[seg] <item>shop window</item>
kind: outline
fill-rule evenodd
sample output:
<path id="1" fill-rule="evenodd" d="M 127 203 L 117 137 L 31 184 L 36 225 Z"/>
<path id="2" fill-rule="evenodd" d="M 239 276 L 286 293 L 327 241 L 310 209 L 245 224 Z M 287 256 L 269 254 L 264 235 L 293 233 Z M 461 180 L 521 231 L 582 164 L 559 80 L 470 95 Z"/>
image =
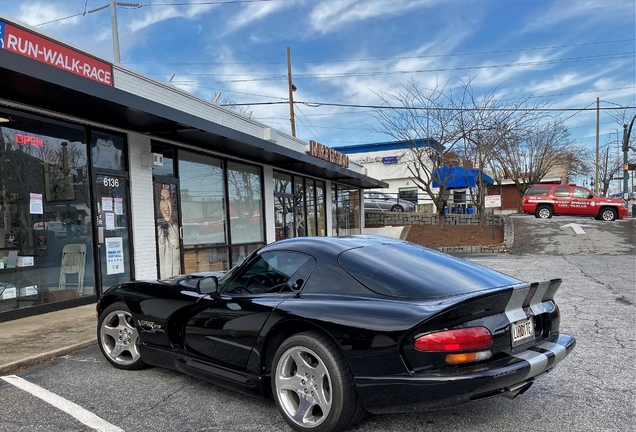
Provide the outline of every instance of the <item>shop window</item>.
<path id="1" fill-rule="evenodd" d="M 310 236 L 317 236 L 316 217 L 316 210 L 315 181 L 312 179 L 305 179 L 305 192 L 306 200 L 307 222 L 307 234 Z"/>
<path id="2" fill-rule="evenodd" d="M 226 226 L 227 220 L 225 212 L 225 194 L 222 161 L 211 157 L 185 151 L 179 151 L 179 170 L 181 213 L 182 218 L 183 240 L 183 245 L 226 244 Z"/>
<path id="3" fill-rule="evenodd" d="M 108 169 L 113 170 L 125 170 L 124 155 L 124 141 L 123 137 L 97 132 L 93 132 L 91 135 L 91 157 L 94 168 Z"/>
<path id="4" fill-rule="evenodd" d="M 303 178 L 295 175 L 294 180 L 294 204 L 295 226 L 295 237 L 307 236 L 305 209 L 306 208 L 305 193 Z"/>
<path id="5" fill-rule="evenodd" d="M 163 157 L 163 166 L 153 166 L 152 170 L 153 176 L 158 176 L 175 177 L 174 168 L 175 168 L 174 159 L 175 161 L 174 151 L 172 148 L 166 147 L 153 143 L 152 144 L 152 152 L 161 154 Z"/>
<path id="6" fill-rule="evenodd" d="M 262 168 L 235 162 L 228 162 L 227 171 L 227 176 L 230 218 L 230 232 L 232 244 L 263 242 L 262 202 L 261 173 Z"/>
<path id="7" fill-rule="evenodd" d="M 85 130 L 79 127 L 34 116 L 13 112 L 9 115 L 0 114 L 11 119 L 0 128 L 0 312 L 20 308 L 61 301 L 96 294 L 93 265 L 93 251 L 88 171 L 88 159 Z"/>
<path id="8" fill-rule="evenodd" d="M 189 273 L 215 271 L 229 270 L 229 264 L 227 251 L 227 247 L 218 247 L 220 248 L 215 248 L 195 250 L 189 250 L 184 253 L 184 261 L 185 273 Z"/>
<path id="9" fill-rule="evenodd" d="M 324 188 L 324 183 L 321 181 L 316 181 L 316 201 L 317 223 L 317 236 L 326 236 L 326 210 Z"/>
<path id="10" fill-rule="evenodd" d="M 333 233 L 337 236 L 342 236 L 356 234 L 360 234 L 361 230 L 360 211 L 360 190 L 339 185 L 332 185 L 332 199 Z"/>

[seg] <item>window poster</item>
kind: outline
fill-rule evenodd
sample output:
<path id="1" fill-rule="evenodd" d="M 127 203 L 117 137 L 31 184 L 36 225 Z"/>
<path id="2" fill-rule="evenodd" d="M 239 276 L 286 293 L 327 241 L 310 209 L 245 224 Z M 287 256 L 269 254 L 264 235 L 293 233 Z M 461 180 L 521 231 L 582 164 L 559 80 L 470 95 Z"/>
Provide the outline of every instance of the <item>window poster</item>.
<path id="1" fill-rule="evenodd" d="M 105 239 L 106 247 L 107 275 L 125 273 L 124 264 L 123 241 L 121 237 L 114 237 Z"/>
<path id="2" fill-rule="evenodd" d="M 113 230 L 115 229 L 115 225 L 114 220 L 115 222 L 114 213 L 105 213 L 106 225 L 106 230 Z"/>
<path id="3" fill-rule="evenodd" d="M 102 211 L 113 211 L 113 198 L 111 197 L 102 197 Z"/>
<path id="4" fill-rule="evenodd" d="M 30 214 L 43 214 L 43 203 L 42 194 L 32 193 L 30 193 Z"/>
<path id="5" fill-rule="evenodd" d="M 114 198 L 114 211 L 116 215 L 123 215 L 123 198 Z"/>

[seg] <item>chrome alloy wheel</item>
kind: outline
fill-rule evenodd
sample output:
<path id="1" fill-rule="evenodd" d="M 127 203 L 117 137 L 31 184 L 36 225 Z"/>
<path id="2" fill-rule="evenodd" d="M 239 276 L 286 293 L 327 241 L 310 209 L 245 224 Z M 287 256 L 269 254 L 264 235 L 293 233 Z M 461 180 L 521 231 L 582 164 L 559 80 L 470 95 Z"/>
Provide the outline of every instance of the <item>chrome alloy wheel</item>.
<path id="1" fill-rule="evenodd" d="M 318 427 L 328 416 L 332 406 L 332 385 L 329 373 L 324 363 L 314 351 L 302 346 L 293 346 L 283 353 L 276 367 L 275 386 L 281 404 L 288 417 L 299 426 L 306 428 Z"/>
<path id="2" fill-rule="evenodd" d="M 539 217 L 542 218 L 547 219 L 551 217 L 551 212 L 549 208 L 545 207 L 542 207 L 538 212 Z"/>
<path id="3" fill-rule="evenodd" d="M 614 210 L 609 208 L 606 208 L 602 210 L 601 215 L 601 219 L 605 221 L 612 221 L 616 219 L 616 214 Z"/>
<path id="4" fill-rule="evenodd" d="M 140 359 L 140 354 L 138 349 L 139 337 L 138 332 L 134 326 L 132 317 L 129 312 L 121 310 L 112 310 L 103 320 L 99 335 L 104 352 L 107 355 L 116 363 L 125 366 L 133 364 Z"/>

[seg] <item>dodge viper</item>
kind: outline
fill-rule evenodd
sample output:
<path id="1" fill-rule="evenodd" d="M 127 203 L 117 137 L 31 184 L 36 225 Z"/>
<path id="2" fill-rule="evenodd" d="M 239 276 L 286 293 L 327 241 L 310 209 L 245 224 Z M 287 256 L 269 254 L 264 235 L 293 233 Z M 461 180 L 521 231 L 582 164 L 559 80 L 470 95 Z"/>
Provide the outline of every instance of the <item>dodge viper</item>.
<path id="1" fill-rule="evenodd" d="M 526 391 L 536 379 L 553 369 L 576 346 L 574 337 L 559 333 L 560 311 L 553 298 L 562 280 L 556 279 L 527 283 L 479 265 L 401 240 L 375 236 L 353 236 L 345 237 L 307 237 L 284 240 L 261 247 L 228 272 L 187 274 L 159 281 L 134 281 L 115 285 L 104 292 L 97 303 L 99 347 L 107 360 L 118 369 L 139 369 L 147 364 L 176 370 L 249 394 L 273 399 L 286 422 L 297 431 L 338 431 L 353 427 L 368 415 L 436 409 L 498 395 L 512 398 Z"/>

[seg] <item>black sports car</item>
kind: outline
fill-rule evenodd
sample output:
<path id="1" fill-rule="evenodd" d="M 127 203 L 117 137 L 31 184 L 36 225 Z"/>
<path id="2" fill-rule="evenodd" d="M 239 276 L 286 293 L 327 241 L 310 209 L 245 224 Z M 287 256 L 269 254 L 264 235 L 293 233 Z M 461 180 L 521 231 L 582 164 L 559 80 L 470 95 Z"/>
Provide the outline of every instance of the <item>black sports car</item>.
<path id="1" fill-rule="evenodd" d="M 117 285 L 104 292 L 97 305 L 99 346 L 108 361 L 120 369 L 136 369 L 149 364 L 173 369 L 254 395 L 273 397 L 284 419 L 297 431 L 338 431 L 354 426 L 368 413 L 408 412 L 449 406 L 496 395 L 514 397 L 528 389 L 536 378 L 553 369 L 576 345 L 573 337 L 559 333 L 560 313 L 553 299 L 561 279 L 526 283 L 484 267 L 407 242 L 378 236 L 352 236 L 348 237 L 304 237 L 272 243 L 255 252 L 227 273 L 190 274 L 159 281 L 136 281 Z"/>

